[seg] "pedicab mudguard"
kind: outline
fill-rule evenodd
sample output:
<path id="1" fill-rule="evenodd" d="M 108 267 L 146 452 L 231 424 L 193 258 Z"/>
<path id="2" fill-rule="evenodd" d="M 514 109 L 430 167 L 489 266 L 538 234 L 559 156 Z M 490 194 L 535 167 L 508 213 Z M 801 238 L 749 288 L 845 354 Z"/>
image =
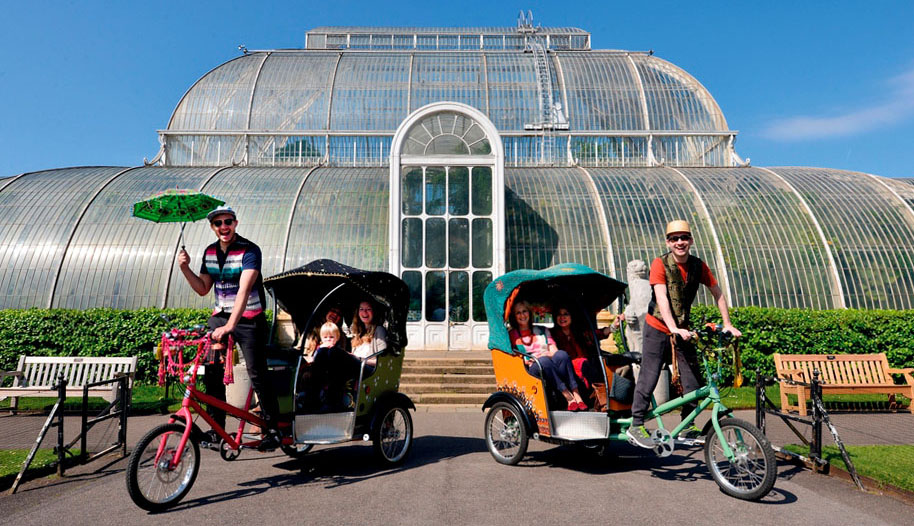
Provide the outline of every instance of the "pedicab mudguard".
<path id="1" fill-rule="evenodd" d="M 523 415 L 525 426 L 529 436 L 539 431 L 535 420 L 525 408 L 523 403 L 516 397 L 509 392 L 499 391 L 492 394 L 482 406 L 482 411 L 485 411 L 499 402 L 504 402 L 513 405 L 517 410 L 518 414 Z"/>
<path id="2" fill-rule="evenodd" d="M 375 430 L 380 423 L 387 408 L 394 407 L 403 407 L 401 408 L 416 410 L 415 405 L 407 395 L 394 391 L 385 393 L 375 401 L 371 419 L 370 429 Z"/>

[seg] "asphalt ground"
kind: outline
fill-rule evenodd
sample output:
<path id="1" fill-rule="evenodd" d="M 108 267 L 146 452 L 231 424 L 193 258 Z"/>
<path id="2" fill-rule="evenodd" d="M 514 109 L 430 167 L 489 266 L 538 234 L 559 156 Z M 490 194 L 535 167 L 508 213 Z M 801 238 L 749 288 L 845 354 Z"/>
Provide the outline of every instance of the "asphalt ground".
<path id="1" fill-rule="evenodd" d="M 199 476 L 187 497 L 172 510 L 155 516 L 136 507 L 127 495 L 124 470 L 127 461 L 113 455 L 70 470 L 66 477 L 27 481 L 15 495 L 0 495 L 0 524 L 32 525 L 89 525 L 160 524 L 167 520 L 198 524 L 216 524 L 224 522 L 271 524 L 576 524 L 791 524 L 913 524 L 914 506 L 889 496 L 860 491 L 850 482 L 782 463 L 774 490 L 760 502 L 746 502 L 724 495 L 709 476 L 701 448 L 679 449 L 665 459 L 623 443 L 613 447 L 611 455 L 602 458 L 583 448 L 551 445 L 533 441 L 523 463 L 513 467 L 497 464 L 487 452 L 482 434 L 484 415 L 479 409 L 446 410 L 421 408 L 414 415 L 415 442 L 405 464 L 392 469 L 379 465 L 368 442 L 317 447 L 303 460 L 293 460 L 280 453 L 245 451 L 235 462 L 224 462 L 215 451 L 203 451 Z M 848 443 L 885 434 L 885 430 L 910 431 L 914 416 L 905 412 L 869 415 L 834 415 Z M 13 437 L 31 435 L 31 444 L 45 419 L 41 416 L 0 417 L 0 447 L 13 447 L 7 443 Z M 127 438 L 131 447 L 143 433 L 165 420 L 162 416 L 130 417 Z M 768 435 L 774 444 L 798 441 L 769 416 Z M 753 421 L 753 413 L 746 412 L 738 416 Z M 882 443 L 905 439 L 882 437 Z"/>

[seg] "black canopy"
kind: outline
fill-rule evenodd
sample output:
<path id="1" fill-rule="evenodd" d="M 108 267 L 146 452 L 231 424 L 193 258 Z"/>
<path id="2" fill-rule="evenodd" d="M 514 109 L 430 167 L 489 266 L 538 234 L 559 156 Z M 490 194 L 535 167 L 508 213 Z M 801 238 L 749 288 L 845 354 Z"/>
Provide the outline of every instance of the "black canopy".
<path id="1" fill-rule="evenodd" d="M 367 271 L 348 266 L 329 259 L 319 259 L 302 266 L 264 279 L 264 286 L 274 297 L 281 308 L 290 314 L 297 329 L 301 332 L 308 330 L 311 317 L 332 304 L 341 304 L 345 313 L 353 313 L 359 302 L 368 299 L 385 308 L 388 324 L 388 343 L 402 350 L 407 344 L 405 325 L 409 299 L 408 286 L 400 278 L 385 272 Z"/>

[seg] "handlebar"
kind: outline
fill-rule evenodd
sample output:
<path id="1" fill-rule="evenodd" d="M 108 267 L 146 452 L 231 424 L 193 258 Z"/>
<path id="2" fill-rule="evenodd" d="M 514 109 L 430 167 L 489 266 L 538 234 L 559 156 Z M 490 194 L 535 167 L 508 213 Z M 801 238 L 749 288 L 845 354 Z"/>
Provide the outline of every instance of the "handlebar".
<path id="1" fill-rule="evenodd" d="M 719 338 L 724 342 L 729 342 L 736 339 L 730 331 L 724 329 L 722 325 L 714 323 L 707 323 L 705 326 L 694 330 L 691 333 L 693 338 L 710 337 L 715 336 Z"/>

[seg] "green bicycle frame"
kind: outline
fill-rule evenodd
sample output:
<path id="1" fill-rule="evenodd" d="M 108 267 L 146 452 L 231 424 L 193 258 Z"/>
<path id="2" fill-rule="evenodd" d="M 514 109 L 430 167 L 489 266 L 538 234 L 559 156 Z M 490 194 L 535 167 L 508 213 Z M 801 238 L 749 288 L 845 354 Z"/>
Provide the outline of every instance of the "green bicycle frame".
<path id="1" fill-rule="evenodd" d="M 645 416 L 645 421 L 653 419 L 657 424 L 658 429 L 665 429 L 662 420 L 662 416 L 688 404 L 699 401 L 697 407 L 674 428 L 670 432 L 671 437 L 675 437 L 694 422 L 698 415 L 712 405 L 711 422 L 714 430 L 718 437 L 721 448 L 728 459 L 732 461 L 735 456 L 723 434 L 719 422 L 720 412 L 728 410 L 721 401 L 718 386 L 718 381 L 721 376 L 721 359 L 725 347 L 718 336 L 718 344 L 709 343 L 696 345 L 696 349 L 700 352 L 706 384 L 698 389 L 657 406 L 653 395 L 651 399 L 653 407 Z M 611 423 L 617 424 L 623 429 L 630 427 L 632 422 L 632 417 L 612 419 Z M 611 434 L 609 439 L 627 441 L 625 432 Z M 712 369 L 707 355 L 710 351 L 716 358 L 716 369 Z"/>

